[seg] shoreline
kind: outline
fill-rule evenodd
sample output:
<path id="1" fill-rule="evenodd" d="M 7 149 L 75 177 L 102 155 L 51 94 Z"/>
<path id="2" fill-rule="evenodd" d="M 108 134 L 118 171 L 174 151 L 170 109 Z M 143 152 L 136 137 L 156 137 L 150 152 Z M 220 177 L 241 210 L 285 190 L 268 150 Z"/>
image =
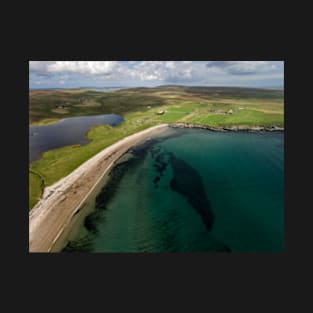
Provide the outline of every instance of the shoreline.
<path id="1" fill-rule="evenodd" d="M 44 119 L 36 122 L 29 122 L 29 127 L 46 126 L 59 123 L 60 122 L 65 118 L 46 118 L 48 119 Z"/>
<path id="2" fill-rule="evenodd" d="M 223 132 L 228 131 L 246 131 L 250 132 L 269 131 L 269 132 L 278 131 L 283 132 L 285 128 L 276 126 L 271 127 L 257 126 L 240 126 L 242 125 L 234 126 L 227 126 L 215 127 L 207 125 L 190 123 L 181 123 L 177 122 L 179 123 L 173 123 L 168 125 L 169 127 L 176 128 L 196 128 L 205 129 L 213 131 L 219 131 Z"/>
<path id="3" fill-rule="evenodd" d="M 42 197 L 29 213 L 29 252 L 59 252 L 65 244 L 59 241 L 66 241 L 62 234 L 70 229 L 74 219 L 85 205 L 85 201 L 108 171 L 123 154 L 133 146 L 150 136 L 167 129 L 168 124 L 159 124 L 124 138 L 110 146 L 104 149 L 81 165 L 67 176 L 52 185 L 45 188 Z M 59 246 L 55 251 L 54 246 Z"/>
<path id="4" fill-rule="evenodd" d="M 89 206 L 88 198 L 94 191 L 107 173 L 115 165 L 116 161 L 132 147 L 152 135 L 170 128 L 198 128 L 213 131 L 247 131 L 251 132 L 268 131 L 284 131 L 284 128 L 276 127 L 260 127 L 255 126 L 251 127 L 243 126 L 215 127 L 205 125 L 188 123 L 175 123 L 171 124 L 159 124 L 124 138 L 104 149 L 81 165 L 67 176 L 61 179 L 52 185 L 45 188 L 39 201 L 29 213 L 29 252 L 60 252 L 65 246 L 72 229 L 76 227 L 88 213 L 85 208 Z"/>

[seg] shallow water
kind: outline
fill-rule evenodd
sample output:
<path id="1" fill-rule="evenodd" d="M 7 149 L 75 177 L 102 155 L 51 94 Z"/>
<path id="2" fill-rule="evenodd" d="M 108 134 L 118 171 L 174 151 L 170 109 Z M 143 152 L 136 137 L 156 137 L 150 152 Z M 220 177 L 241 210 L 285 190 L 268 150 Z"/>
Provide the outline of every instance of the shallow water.
<path id="1" fill-rule="evenodd" d="M 282 252 L 284 248 L 284 133 L 213 132 L 197 129 L 172 129 L 155 137 L 131 150 L 132 156 L 111 170 L 109 182 L 96 197 L 94 211 L 87 218 L 75 241 L 69 243 L 64 251 L 125 252 Z"/>
<path id="2" fill-rule="evenodd" d="M 75 144 L 85 144 L 89 142 L 85 135 L 93 125 L 108 124 L 112 126 L 119 125 L 123 120 L 122 116 L 115 114 L 104 114 L 106 115 L 87 116 L 67 118 L 63 119 L 57 123 L 43 126 L 29 126 L 29 163 L 39 159 L 41 154 L 46 151 L 53 149 Z"/>

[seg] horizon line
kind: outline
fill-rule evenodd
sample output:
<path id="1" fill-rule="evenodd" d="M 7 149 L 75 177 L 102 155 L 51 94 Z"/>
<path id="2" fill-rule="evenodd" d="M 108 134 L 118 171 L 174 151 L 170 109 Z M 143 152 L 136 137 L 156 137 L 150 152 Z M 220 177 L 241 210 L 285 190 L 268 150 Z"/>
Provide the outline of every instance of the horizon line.
<path id="1" fill-rule="evenodd" d="M 284 90 L 284 86 L 247 86 L 241 85 L 243 86 L 237 85 L 191 85 L 171 84 L 163 84 L 165 85 L 147 86 L 142 85 L 134 86 L 90 86 L 68 87 L 39 87 L 33 88 L 35 87 L 29 87 L 29 90 L 50 90 L 55 89 L 53 90 L 62 89 L 86 89 L 90 88 L 99 89 L 123 89 L 142 88 L 146 88 L 150 89 L 162 87 L 199 87 L 220 88 L 237 88 L 258 89 L 271 89 Z"/>

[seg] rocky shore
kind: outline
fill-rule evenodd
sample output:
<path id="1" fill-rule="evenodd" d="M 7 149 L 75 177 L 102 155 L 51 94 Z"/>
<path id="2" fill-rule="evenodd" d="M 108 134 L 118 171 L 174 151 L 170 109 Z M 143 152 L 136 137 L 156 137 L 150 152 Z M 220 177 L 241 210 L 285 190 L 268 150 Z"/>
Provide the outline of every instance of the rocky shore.
<path id="1" fill-rule="evenodd" d="M 198 128 L 205 129 L 213 131 L 247 131 L 251 132 L 264 131 L 284 131 L 284 128 L 283 128 L 276 126 L 269 127 L 259 126 L 240 126 L 242 125 L 236 126 L 231 126 L 215 127 L 207 125 L 198 124 L 190 123 L 174 123 L 168 125 L 169 127 L 178 128 Z"/>

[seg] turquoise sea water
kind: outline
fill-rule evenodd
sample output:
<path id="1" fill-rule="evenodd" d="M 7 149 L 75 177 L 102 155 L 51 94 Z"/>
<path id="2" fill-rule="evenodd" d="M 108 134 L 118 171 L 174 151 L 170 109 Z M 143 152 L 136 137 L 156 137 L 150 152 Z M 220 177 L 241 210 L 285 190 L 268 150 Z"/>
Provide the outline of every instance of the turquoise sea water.
<path id="1" fill-rule="evenodd" d="M 284 248 L 284 133 L 261 132 L 257 133 L 239 132 L 214 132 L 197 129 L 171 129 L 148 140 L 131 150 L 110 173 L 109 181 L 95 199 L 94 211 L 85 219 L 83 228 L 75 240 L 69 243 L 64 251 L 122 252 L 282 252 Z"/>

